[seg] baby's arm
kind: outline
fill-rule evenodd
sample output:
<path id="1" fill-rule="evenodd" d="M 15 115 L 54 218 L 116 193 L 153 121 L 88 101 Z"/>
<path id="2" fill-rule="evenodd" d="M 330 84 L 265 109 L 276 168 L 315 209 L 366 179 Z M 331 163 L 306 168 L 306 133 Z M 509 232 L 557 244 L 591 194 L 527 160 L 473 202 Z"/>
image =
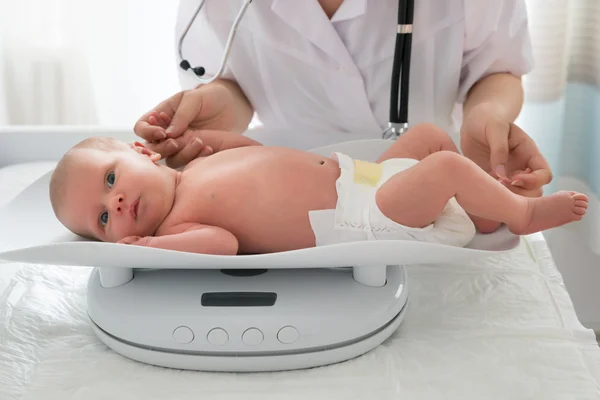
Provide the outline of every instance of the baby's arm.
<path id="1" fill-rule="evenodd" d="M 208 155 L 225 150 L 241 147 L 252 146 L 261 146 L 262 144 L 246 136 L 226 131 L 214 130 L 187 130 L 184 134 L 174 139 L 182 149 L 192 140 L 196 138 L 200 139 L 204 147 L 208 147 L 213 151 L 209 151 Z"/>
<path id="2" fill-rule="evenodd" d="M 158 236 L 146 237 L 130 237 L 122 239 L 119 243 L 137 245 L 177 251 L 206 254 L 223 255 L 236 255 L 238 251 L 238 242 L 236 237 L 228 231 L 219 227 L 190 223 L 186 223 L 170 228 L 166 234 Z"/>
<path id="3" fill-rule="evenodd" d="M 184 149 L 186 145 L 196 138 L 200 139 L 205 147 L 210 147 L 213 151 L 208 154 L 220 151 L 239 147 L 263 145 L 262 144 L 243 135 L 227 131 L 215 130 L 191 129 L 187 129 L 184 133 L 173 139 L 178 143 L 180 149 Z M 153 125 L 162 127 L 164 130 L 171 122 L 171 118 L 164 112 L 159 113 L 154 112 L 149 115 L 149 123 Z"/>
<path id="4" fill-rule="evenodd" d="M 198 132 L 198 136 L 203 142 L 205 146 L 210 146 L 213 150 L 214 153 L 225 150 L 234 148 L 250 146 L 261 146 L 262 144 L 246 136 L 226 131 L 210 130 L 202 130 Z"/>

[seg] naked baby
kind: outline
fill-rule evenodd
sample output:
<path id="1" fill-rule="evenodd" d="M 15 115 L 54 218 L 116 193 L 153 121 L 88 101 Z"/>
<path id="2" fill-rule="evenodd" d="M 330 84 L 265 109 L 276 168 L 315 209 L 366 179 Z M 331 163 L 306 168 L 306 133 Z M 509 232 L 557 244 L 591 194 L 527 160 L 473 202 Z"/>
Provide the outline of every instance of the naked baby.
<path id="1" fill-rule="evenodd" d="M 264 146 L 249 138 L 233 133 L 209 131 L 202 133 L 199 145 L 204 146 L 206 156 L 195 159 L 182 170 L 175 170 L 157 162 L 162 158 L 140 142 L 129 144 L 110 138 L 89 138 L 72 148 L 59 162 L 50 182 L 50 198 L 56 216 L 63 225 L 76 234 L 92 239 L 180 251 L 221 255 L 278 252 L 348 241 L 392 239 L 427 241 L 462 247 L 471 241 L 481 220 L 503 222 L 514 234 L 528 234 L 580 220 L 586 212 L 588 200 L 585 195 L 573 192 L 561 192 L 538 198 L 527 198 L 515 194 L 468 159 L 459 154 L 448 135 L 434 126 L 423 124 L 414 127 L 401 137 L 374 163 L 354 160 L 339 152 L 327 157 L 289 148 Z"/>

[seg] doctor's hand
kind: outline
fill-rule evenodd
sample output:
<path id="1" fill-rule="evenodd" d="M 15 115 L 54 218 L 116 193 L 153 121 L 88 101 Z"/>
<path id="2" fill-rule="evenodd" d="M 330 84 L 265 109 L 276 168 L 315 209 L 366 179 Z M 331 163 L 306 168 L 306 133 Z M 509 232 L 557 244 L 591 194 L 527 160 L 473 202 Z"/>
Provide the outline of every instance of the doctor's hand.
<path id="1" fill-rule="evenodd" d="M 461 148 L 464 155 L 473 161 L 515 193 L 529 197 L 538 197 L 542 195 L 542 186 L 551 182 L 552 176 L 549 165 L 540 152 L 534 141 L 519 127 L 510 121 L 506 120 L 491 104 L 482 103 L 472 108 L 468 115 L 466 115 L 461 130 Z"/>
<path id="2" fill-rule="evenodd" d="M 204 157 L 214 154 L 213 148 L 205 144 L 201 138 L 201 134 L 207 131 L 199 130 L 192 130 L 188 129 L 183 134 L 176 138 L 170 138 L 153 142 L 146 143 L 146 147 L 152 151 L 159 154 L 165 159 L 167 166 L 174 168 L 178 168 L 184 166 L 196 158 Z M 149 117 L 150 124 L 166 127 L 170 122 L 170 118 L 165 114 L 151 113 Z"/>
<path id="3" fill-rule="evenodd" d="M 149 142 L 159 141 L 168 138 L 175 138 L 181 135 L 187 130 L 209 129 L 229 131 L 233 129 L 235 120 L 233 100 L 231 93 L 225 86 L 218 84 L 211 84 L 192 89 L 179 92 L 159 104 L 140 118 L 134 126 L 134 133 Z M 157 115 L 166 116 L 169 120 L 158 120 L 159 124 L 152 123 L 151 119 Z"/>
<path id="4" fill-rule="evenodd" d="M 171 138 L 176 140 L 186 133 L 193 137 L 195 132 L 206 129 L 226 131 L 232 130 L 235 125 L 235 107 L 231 91 L 221 84 L 202 85 L 195 89 L 181 91 L 162 102 L 141 117 L 134 126 L 134 133 L 145 140 L 150 144 L 154 144 L 153 150 L 161 154 L 170 166 L 183 165 L 199 156 L 204 148 L 190 138 L 186 142 L 167 140 Z"/>

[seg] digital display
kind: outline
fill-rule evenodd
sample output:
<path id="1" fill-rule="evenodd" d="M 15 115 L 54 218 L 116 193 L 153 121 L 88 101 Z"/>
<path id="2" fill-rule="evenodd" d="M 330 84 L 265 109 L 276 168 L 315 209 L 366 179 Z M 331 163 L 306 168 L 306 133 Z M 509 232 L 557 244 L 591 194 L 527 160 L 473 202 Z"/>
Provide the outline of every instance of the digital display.
<path id="1" fill-rule="evenodd" d="M 203 293 L 201 299 L 201 305 L 207 307 L 257 307 L 274 306 L 277 296 L 277 294 L 273 292 L 214 292 L 210 293 Z"/>

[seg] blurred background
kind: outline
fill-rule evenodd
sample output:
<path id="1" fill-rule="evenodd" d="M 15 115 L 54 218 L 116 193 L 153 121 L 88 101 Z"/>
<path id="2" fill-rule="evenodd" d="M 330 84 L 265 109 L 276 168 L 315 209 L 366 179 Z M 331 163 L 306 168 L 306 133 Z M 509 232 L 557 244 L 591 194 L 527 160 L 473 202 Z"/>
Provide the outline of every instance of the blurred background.
<path id="1" fill-rule="evenodd" d="M 0 125 L 99 125 L 131 129 L 136 120 L 151 107 L 180 90 L 176 60 L 174 31 L 177 6 L 174 1 L 108 0 L 98 2 L 71 0 L 0 0 Z M 582 223 L 544 232 L 582 324 L 600 332 L 600 244 L 600 91 L 600 0 L 527 0 L 536 69 L 524 78 L 526 103 L 517 123 L 534 138 L 550 163 L 555 177 L 545 192 L 565 189 L 582 191 L 590 196 L 591 202 L 587 217 Z"/>

